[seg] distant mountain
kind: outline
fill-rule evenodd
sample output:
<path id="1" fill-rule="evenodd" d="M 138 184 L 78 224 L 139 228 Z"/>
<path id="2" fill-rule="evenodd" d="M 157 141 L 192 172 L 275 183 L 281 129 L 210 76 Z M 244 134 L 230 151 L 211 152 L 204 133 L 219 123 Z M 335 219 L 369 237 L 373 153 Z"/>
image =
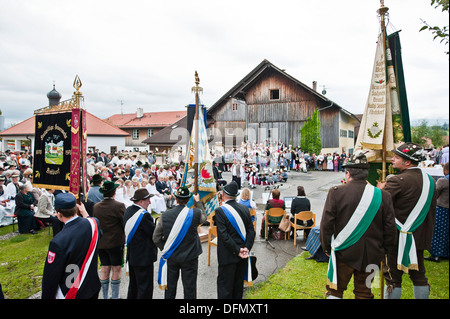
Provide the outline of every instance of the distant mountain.
<path id="1" fill-rule="evenodd" d="M 424 120 L 427 122 L 428 126 L 438 125 L 442 125 L 446 123 L 449 124 L 449 119 L 418 119 L 416 120 L 411 120 L 411 126 L 417 126 L 421 124 Z"/>

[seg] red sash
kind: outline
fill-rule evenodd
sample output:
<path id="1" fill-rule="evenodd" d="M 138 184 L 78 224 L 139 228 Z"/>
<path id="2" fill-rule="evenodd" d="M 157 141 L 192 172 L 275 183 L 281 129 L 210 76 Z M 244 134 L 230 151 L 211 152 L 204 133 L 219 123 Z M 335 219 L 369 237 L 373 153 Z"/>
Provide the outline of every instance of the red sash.
<path id="1" fill-rule="evenodd" d="M 74 282 L 68 292 L 66 296 L 63 296 L 60 290 L 58 291 L 58 295 L 67 299 L 75 299 L 79 288 L 82 284 L 86 276 L 90 266 L 91 261 L 92 261 L 97 244 L 98 240 L 98 226 L 93 218 L 87 218 L 91 225 L 92 233 L 92 237 L 90 245 L 84 261 L 80 270 Z"/>

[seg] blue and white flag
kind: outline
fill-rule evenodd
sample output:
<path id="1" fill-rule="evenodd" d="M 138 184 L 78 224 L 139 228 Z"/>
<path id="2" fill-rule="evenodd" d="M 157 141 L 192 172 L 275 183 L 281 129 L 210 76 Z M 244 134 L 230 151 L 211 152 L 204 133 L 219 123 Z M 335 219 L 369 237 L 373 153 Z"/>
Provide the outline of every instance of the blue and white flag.
<path id="1" fill-rule="evenodd" d="M 194 192 L 195 174 L 195 166 L 198 165 L 198 191 L 200 198 L 206 209 L 206 214 L 207 216 L 219 206 L 219 202 L 217 196 L 216 182 L 214 176 L 211 156 L 208 141 L 208 137 L 205 124 L 204 116 L 203 112 L 199 112 L 199 117 L 197 121 L 193 120 L 192 133 L 187 149 L 186 163 L 181 186 L 187 186 L 191 192 Z M 193 208 L 195 204 L 192 198 L 191 199 L 186 206 Z M 198 159 L 196 159 L 196 150 L 198 153 Z M 198 136 L 196 136 L 197 128 L 198 126 Z"/>

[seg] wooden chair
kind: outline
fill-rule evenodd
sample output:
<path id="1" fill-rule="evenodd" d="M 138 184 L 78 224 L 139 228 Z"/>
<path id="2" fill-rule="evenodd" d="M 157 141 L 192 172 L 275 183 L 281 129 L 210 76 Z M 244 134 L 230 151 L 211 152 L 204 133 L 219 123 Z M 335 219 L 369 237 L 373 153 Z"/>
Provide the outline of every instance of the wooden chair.
<path id="1" fill-rule="evenodd" d="M 208 232 L 208 266 L 210 266 L 211 247 L 212 246 L 218 247 L 216 241 L 213 240 L 217 238 L 217 226 L 214 226 L 210 225 Z"/>
<path id="2" fill-rule="evenodd" d="M 269 217 L 284 217 L 286 213 L 286 211 L 282 208 L 272 208 L 270 209 L 265 211 L 265 237 L 267 241 L 268 239 L 268 227 L 272 225 L 279 225 L 280 222 L 275 223 L 271 223 L 268 221 Z M 286 232 L 285 234 L 285 240 L 286 238 Z"/>
<path id="3" fill-rule="evenodd" d="M 250 209 L 250 214 L 253 219 L 254 219 L 253 223 L 255 231 L 256 231 L 256 209 Z"/>
<path id="4" fill-rule="evenodd" d="M 209 225 L 210 223 L 208 230 L 208 266 L 210 266 L 210 260 L 211 250 L 211 246 L 213 246 L 217 247 L 217 242 L 216 244 L 217 238 L 217 226 L 214 225 L 213 215 L 214 217 L 215 212 L 214 212 L 209 215 L 207 221 L 208 219 Z"/>
<path id="5" fill-rule="evenodd" d="M 294 222 L 291 222 L 291 227 L 293 228 L 294 234 L 294 247 L 296 244 L 296 239 L 297 235 L 296 234 L 297 230 L 301 230 L 305 231 L 307 229 L 311 229 L 311 228 L 315 227 L 316 221 L 316 214 L 310 211 L 303 211 L 296 214 L 295 214 L 294 218 Z M 297 220 L 306 221 L 313 219 L 313 225 L 311 226 L 301 226 L 297 224 Z M 303 239 L 305 239 L 305 232 L 303 234 Z"/>
<path id="6" fill-rule="evenodd" d="M 7 217 L 11 217 L 12 219 L 12 224 L 13 232 L 15 232 L 15 225 L 18 221 L 17 220 L 17 215 L 13 214 L 7 214 L 3 216 Z"/>

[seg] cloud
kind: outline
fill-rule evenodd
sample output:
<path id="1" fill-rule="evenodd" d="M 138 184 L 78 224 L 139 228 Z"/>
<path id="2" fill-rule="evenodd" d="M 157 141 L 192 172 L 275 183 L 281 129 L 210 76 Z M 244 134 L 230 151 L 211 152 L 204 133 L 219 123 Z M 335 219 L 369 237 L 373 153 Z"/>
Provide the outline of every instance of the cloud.
<path id="1" fill-rule="evenodd" d="M 72 83 L 77 73 L 81 79 L 86 108 L 101 119 L 120 112 L 131 113 L 141 106 L 147 111 L 181 110 L 193 100 L 194 71 L 198 70 L 204 92 L 201 97 L 204 104 L 210 106 L 263 60 L 267 59 L 300 81 L 308 85 L 317 80 L 320 92 L 324 85 L 327 89 L 327 96 L 352 113 L 362 113 L 367 98 L 379 26 L 377 14 L 378 4 L 369 5 L 364 1 L 302 1 L 286 0 L 275 3 L 267 0 L 257 1 L 166 1 L 162 2 L 135 0 L 126 2 L 113 0 L 79 1 L 33 0 L 4 1 L 0 13 L 0 108 L 6 118 L 6 125 L 19 122 L 31 116 L 34 110 L 48 104 L 46 96 L 55 81 L 57 90 L 67 99 L 73 95 Z M 410 0 L 407 5 L 400 1 L 389 1 L 389 31 L 400 29 L 411 118 L 439 115 L 448 118 L 448 56 L 443 53 L 449 48 L 433 40 L 430 33 L 420 32 L 421 18 L 432 24 L 448 24 L 448 16 L 421 0 Z M 424 105 L 432 106 L 432 112 L 424 110 Z"/>

